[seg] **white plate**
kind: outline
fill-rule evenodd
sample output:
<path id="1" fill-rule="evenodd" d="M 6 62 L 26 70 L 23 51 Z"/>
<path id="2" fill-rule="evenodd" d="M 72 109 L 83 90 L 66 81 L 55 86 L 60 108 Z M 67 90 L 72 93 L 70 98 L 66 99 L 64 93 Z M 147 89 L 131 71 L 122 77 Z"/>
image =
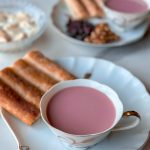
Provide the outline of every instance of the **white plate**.
<path id="1" fill-rule="evenodd" d="M 119 95 L 123 103 L 126 110 L 133 110 L 137 111 L 141 114 L 142 120 L 141 124 L 136 128 L 129 131 L 118 132 L 114 132 L 107 137 L 104 141 L 95 146 L 90 149 L 93 150 L 138 150 L 146 141 L 148 137 L 148 133 L 150 128 L 150 120 L 149 122 L 150 114 L 150 97 L 145 88 L 143 84 L 134 76 L 129 72 L 121 67 L 117 66 L 110 62 L 103 60 L 99 59 L 80 57 L 76 58 L 72 57 L 70 58 L 63 58 L 57 60 L 62 66 L 74 74 L 79 78 L 83 78 L 86 73 L 92 73 L 92 79 L 108 85 L 114 89 Z M 10 115 L 8 115 L 11 123 L 13 127 L 17 132 L 19 136 L 24 144 L 30 146 L 31 150 L 64 150 L 65 148 L 60 144 L 56 138 L 46 126 L 41 119 L 37 122 L 31 127 L 26 126 L 18 120 L 14 118 Z M 15 142 L 4 123 L 0 116 L 0 150 L 15 150 L 16 146 Z"/>
<path id="2" fill-rule="evenodd" d="M 66 25 L 68 21 L 70 15 L 68 10 L 66 6 L 63 1 L 61 1 L 57 3 L 53 8 L 51 15 L 52 22 L 55 29 L 62 37 L 65 40 L 67 40 L 75 44 L 76 44 L 89 47 L 97 47 L 101 48 L 105 47 L 109 48 L 110 47 L 114 47 L 126 45 L 137 41 L 143 37 L 148 27 L 149 23 L 149 21 L 144 22 L 144 23 L 137 27 L 128 31 L 123 32 L 120 30 L 116 29 L 112 23 L 104 19 L 92 19 L 91 21 L 95 23 L 102 22 L 107 22 L 110 26 L 113 31 L 122 38 L 121 39 L 121 40 L 116 42 L 105 44 L 93 44 L 85 42 L 75 39 L 71 37 L 66 34 Z"/>
<path id="3" fill-rule="evenodd" d="M 39 8 L 35 5 L 30 2 L 31 1 L 25 0 L 0 0 L 0 11 L 15 12 L 21 11 L 25 12 L 33 17 L 38 27 L 38 29 L 36 33 L 29 37 L 25 39 L 19 41 L 13 42 L 4 43 L 0 43 L 0 51 L 10 51 L 23 50 L 23 49 L 31 44 L 42 35 L 46 27 L 47 21 L 47 17 L 45 13 Z"/>

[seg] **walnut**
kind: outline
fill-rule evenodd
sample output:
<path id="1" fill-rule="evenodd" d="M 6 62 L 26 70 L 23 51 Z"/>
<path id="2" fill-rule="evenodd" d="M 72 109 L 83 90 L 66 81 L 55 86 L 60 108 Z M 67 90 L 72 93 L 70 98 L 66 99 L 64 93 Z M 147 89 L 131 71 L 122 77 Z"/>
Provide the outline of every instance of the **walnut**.
<path id="1" fill-rule="evenodd" d="M 104 44 L 112 42 L 117 41 L 121 38 L 113 32 L 111 30 L 108 24 L 104 23 L 103 23 L 96 25 L 96 26 L 95 28 L 88 37 L 85 37 L 84 41 L 87 42 L 98 44 Z"/>

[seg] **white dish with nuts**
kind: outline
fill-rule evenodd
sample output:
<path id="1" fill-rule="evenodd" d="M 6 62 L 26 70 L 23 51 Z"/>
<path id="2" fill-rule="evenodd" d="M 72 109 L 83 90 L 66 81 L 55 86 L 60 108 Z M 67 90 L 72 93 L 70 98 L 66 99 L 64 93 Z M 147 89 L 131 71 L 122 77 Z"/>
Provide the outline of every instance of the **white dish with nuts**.
<path id="1" fill-rule="evenodd" d="M 35 40 L 41 36 L 45 29 L 47 21 L 47 17 L 45 13 L 40 9 L 31 3 L 27 1 L 17 0 L 4 0 L 6 1 L 0 0 L 0 51 L 11 51 L 22 50 L 26 48 L 28 46 L 32 44 Z"/>
<path id="2" fill-rule="evenodd" d="M 79 21 L 83 21 L 84 23 L 80 23 L 83 24 L 85 23 L 87 27 L 91 26 L 86 24 L 91 23 L 94 27 L 94 30 L 88 34 L 88 32 L 86 33 L 82 36 L 74 34 L 74 28 L 70 35 L 69 33 L 68 35 L 68 25 L 72 20 L 70 19 L 71 15 L 69 10 L 64 2 L 65 1 L 60 1 L 54 6 L 51 14 L 51 18 L 53 25 L 53 26 L 60 36 L 61 36 L 66 40 L 75 44 L 84 46 L 91 47 L 105 48 L 121 46 L 129 44 L 137 41 L 143 37 L 148 27 L 149 23 L 148 21 L 145 22 L 139 26 L 126 32 L 122 32 L 122 31 L 115 28 L 114 24 L 104 18 L 93 18 L 86 20 L 86 23 L 85 22 L 85 20 L 77 20 Z M 105 30 L 109 30 L 109 32 L 105 32 L 104 29 L 104 28 L 108 28 Z M 105 26 L 106 27 L 101 27 L 101 26 Z M 99 32 L 96 31 L 100 30 L 99 31 Z M 70 22 L 68 21 L 71 20 Z"/>

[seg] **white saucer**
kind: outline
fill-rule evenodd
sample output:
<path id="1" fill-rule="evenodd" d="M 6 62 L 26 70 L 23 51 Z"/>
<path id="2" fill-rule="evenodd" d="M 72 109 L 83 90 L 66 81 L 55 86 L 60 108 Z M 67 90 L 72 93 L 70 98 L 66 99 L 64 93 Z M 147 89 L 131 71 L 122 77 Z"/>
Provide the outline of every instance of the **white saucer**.
<path id="1" fill-rule="evenodd" d="M 104 141 L 95 146 L 90 149 L 93 150 L 137 150 L 141 148 L 148 138 L 148 134 L 150 129 L 150 120 L 149 122 L 150 114 L 150 97 L 145 88 L 143 84 L 134 76 L 129 72 L 121 67 L 117 66 L 110 62 L 100 59 L 89 58 L 81 57 L 71 57 L 69 58 L 62 58 L 57 60 L 62 66 L 74 74 L 79 78 L 84 78 L 85 74 L 90 73 L 92 74 L 91 78 L 100 82 L 108 85 L 114 89 L 119 95 L 123 103 L 126 110 L 134 110 L 139 112 L 142 118 L 141 124 L 136 128 L 128 131 L 118 132 L 114 132 L 107 137 Z M 37 122 L 31 127 L 29 127 L 22 123 L 18 120 L 8 114 L 9 119 L 13 127 L 16 131 L 24 145 L 29 146 L 31 150 L 65 150 L 65 148 L 60 144 L 55 136 L 51 132 L 41 119 Z M 0 116 L 0 150 L 13 150 L 17 149 L 15 141 L 2 120 Z"/>
<path id="2" fill-rule="evenodd" d="M 68 41 L 73 43 L 76 44 L 89 47 L 107 48 L 112 47 L 116 47 L 126 45 L 137 41 L 142 38 L 147 30 L 147 29 L 149 25 L 149 21 L 144 22 L 144 23 L 137 27 L 128 31 L 121 32 L 123 31 L 116 29 L 112 23 L 104 19 L 99 20 L 97 19 L 93 19 L 90 21 L 95 22 L 107 22 L 110 26 L 113 31 L 115 31 L 115 33 L 121 37 L 121 40 L 119 41 L 107 44 L 93 44 L 85 42 L 75 39 L 71 37 L 66 34 L 66 25 L 68 21 L 70 15 L 68 10 L 66 6 L 63 1 L 60 1 L 54 6 L 51 14 L 51 18 L 53 25 L 55 29 L 64 40 L 68 40 Z"/>

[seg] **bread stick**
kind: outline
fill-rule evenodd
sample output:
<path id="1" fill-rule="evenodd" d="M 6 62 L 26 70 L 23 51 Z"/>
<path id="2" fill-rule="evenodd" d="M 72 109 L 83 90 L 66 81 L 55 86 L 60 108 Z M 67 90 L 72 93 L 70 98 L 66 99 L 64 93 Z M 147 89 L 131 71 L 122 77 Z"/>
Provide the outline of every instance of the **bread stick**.
<path id="1" fill-rule="evenodd" d="M 81 0 L 81 1 L 84 5 L 88 11 L 88 12 L 91 18 L 92 17 L 99 17 L 100 11 L 99 7 L 98 6 L 95 2 L 94 0 Z"/>
<path id="2" fill-rule="evenodd" d="M 37 51 L 31 51 L 25 55 L 24 60 L 25 60 L 31 64 L 35 67 L 37 68 L 51 77 L 59 81 L 68 80 L 72 80 L 76 78 L 70 73 L 57 64 L 53 61 L 49 59 L 39 52 Z"/>
<path id="3" fill-rule="evenodd" d="M 103 1 L 104 0 L 92 0 L 95 1 L 95 2 L 99 8 L 99 17 L 104 17 L 104 14 L 101 4 Z"/>
<path id="4" fill-rule="evenodd" d="M 66 4 L 67 5 L 69 10 L 70 10 L 71 14 L 73 17 L 73 19 L 78 20 L 83 20 L 88 18 L 89 16 L 88 12 L 87 11 L 84 7 L 82 3 L 78 0 L 65 0 Z"/>
<path id="5" fill-rule="evenodd" d="M 0 79 L 0 107 L 2 107 L 12 114 L 13 115 L 28 125 L 32 125 L 39 117 L 39 109 L 38 109 L 33 105 L 29 103 L 22 98 L 7 85 Z"/>
<path id="6" fill-rule="evenodd" d="M 50 77 L 44 73 L 38 70 L 34 67 L 25 61 L 26 60 L 21 59 L 17 61 L 12 65 L 12 67 L 18 75 L 22 76 L 25 79 L 31 83 L 44 92 L 45 92 L 55 84 L 58 82 L 54 79 Z"/>
<path id="7" fill-rule="evenodd" d="M 22 97 L 27 101 L 32 104 L 36 106 L 38 109 L 39 107 L 40 100 L 43 94 L 41 91 L 25 80 L 19 76 L 10 68 L 6 68 L 1 71 L 0 72 L 0 78 L 15 91 Z"/>

